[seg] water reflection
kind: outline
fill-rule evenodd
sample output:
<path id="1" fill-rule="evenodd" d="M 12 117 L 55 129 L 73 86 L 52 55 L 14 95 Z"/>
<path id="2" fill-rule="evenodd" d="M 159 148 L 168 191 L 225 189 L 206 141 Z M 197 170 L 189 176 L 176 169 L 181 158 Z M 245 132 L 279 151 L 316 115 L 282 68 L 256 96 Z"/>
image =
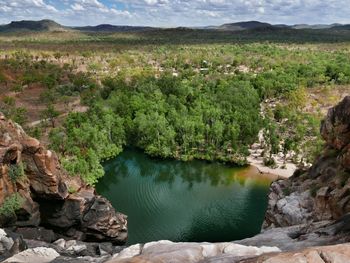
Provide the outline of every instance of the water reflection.
<path id="1" fill-rule="evenodd" d="M 195 161 L 186 163 L 177 161 L 152 159 L 139 151 L 127 150 L 114 160 L 109 161 L 105 163 L 106 176 L 97 184 L 97 191 L 108 198 L 116 209 L 128 215 L 129 225 L 129 244 L 165 239 L 176 241 L 230 241 L 247 237 L 259 233 L 267 203 L 267 192 L 271 179 L 262 177 L 254 167 L 238 168 L 226 166 L 216 163 L 210 163 Z"/>
<path id="2" fill-rule="evenodd" d="M 252 167 L 232 167 L 217 163 L 210 163 L 196 160 L 191 162 L 184 162 L 172 160 L 163 160 L 152 158 L 137 150 L 132 150 L 128 149 L 121 156 L 114 160 L 107 161 L 104 165 L 107 173 L 107 178 L 104 182 L 108 181 L 108 184 L 115 184 L 121 179 L 136 173 L 140 176 L 145 177 L 152 177 L 155 183 L 167 183 L 171 186 L 176 178 L 180 177 L 191 188 L 196 183 L 203 183 L 208 182 L 213 186 L 224 185 L 228 186 L 233 183 L 238 183 L 243 186 L 250 182 L 259 183 L 263 185 L 268 185 L 272 182 L 270 177 L 262 177 L 256 168 Z M 119 176 L 113 176 L 117 174 Z"/>

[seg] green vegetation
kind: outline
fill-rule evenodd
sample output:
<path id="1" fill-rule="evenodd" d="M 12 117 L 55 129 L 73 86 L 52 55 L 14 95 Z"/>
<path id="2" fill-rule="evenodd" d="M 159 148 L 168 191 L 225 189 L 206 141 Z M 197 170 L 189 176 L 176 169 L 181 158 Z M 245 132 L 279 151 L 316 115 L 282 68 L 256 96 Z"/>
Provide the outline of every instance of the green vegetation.
<path id="1" fill-rule="evenodd" d="M 319 134 L 320 121 L 324 113 L 315 110 L 310 101 L 310 93 L 320 89 L 336 90 L 340 86 L 350 85 L 350 47 L 347 43 L 349 36 L 343 32 L 336 32 L 299 30 L 297 35 L 290 34 L 290 30 L 279 30 L 272 32 L 218 32 L 178 29 L 136 33 L 105 34 L 99 33 L 51 33 L 25 34 L 21 37 L 8 35 L 6 40 L 0 36 L 0 45 L 8 57 L 0 62 L 0 82 L 9 86 L 17 95 L 11 98 L 1 97 L 0 110 L 24 124 L 26 114 L 22 112 L 19 103 L 20 96 L 35 85 L 39 85 L 41 93 L 39 101 L 45 104 L 41 109 L 41 118 L 49 120 L 52 124 L 44 130 L 32 127 L 32 134 L 38 137 L 49 135 L 51 146 L 61 155 L 64 166 L 72 175 L 81 175 L 88 184 L 95 184 L 104 173 L 101 162 L 117 155 L 127 146 L 140 148 L 150 155 L 162 158 L 174 158 L 185 161 L 195 159 L 223 161 L 241 165 L 245 164 L 250 146 L 258 140 L 258 132 L 263 130 L 264 144 L 264 158 L 266 165 L 275 166 L 274 154 L 283 153 L 285 160 L 294 152 L 295 162 L 304 163 L 312 162 L 321 149 L 322 143 Z M 65 117 L 64 111 L 69 112 L 71 98 L 80 98 L 79 105 L 86 107 Z M 9 77 L 9 71 L 17 71 L 18 78 Z M 52 103 L 61 103 L 59 108 Z"/>
<path id="2" fill-rule="evenodd" d="M 51 144 L 52 148 L 63 155 L 63 166 L 73 175 L 79 174 L 88 184 L 95 184 L 99 178 L 104 175 L 103 167 L 99 162 L 113 157 L 120 153 L 124 144 L 124 131 L 121 119 L 113 115 L 111 111 L 98 108 L 92 108 L 88 113 L 73 113 L 68 116 L 62 128 L 53 129 L 50 134 Z"/>
<path id="3" fill-rule="evenodd" d="M 21 208 L 22 204 L 24 200 L 18 193 L 15 193 L 5 199 L 3 203 L 0 207 L 0 216 L 9 217 L 14 216 L 16 211 Z"/>
<path id="4" fill-rule="evenodd" d="M 24 167 L 23 163 L 18 163 L 20 164 L 13 164 L 9 165 L 9 171 L 8 173 L 10 178 L 12 182 L 16 182 L 17 181 L 25 175 L 24 172 Z"/>

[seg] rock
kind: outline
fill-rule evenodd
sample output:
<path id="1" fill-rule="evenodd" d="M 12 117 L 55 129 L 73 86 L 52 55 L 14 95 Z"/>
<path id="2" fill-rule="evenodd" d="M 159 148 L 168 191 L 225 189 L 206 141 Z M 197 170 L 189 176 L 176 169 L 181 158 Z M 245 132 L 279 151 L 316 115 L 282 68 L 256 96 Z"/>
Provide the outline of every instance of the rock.
<path id="1" fill-rule="evenodd" d="M 226 254 L 234 255 L 237 257 L 242 257 L 240 258 L 257 256 L 262 254 L 276 252 L 280 252 L 280 249 L 277 247 L 259 247 L 261 248 L 250 246 L 245 246 L 237 244 L 229 244 L 223 251 L 223 253 Z"/>
<path id="2" fill-rule="evenodd" d="M 143 246 L 140 244 L 135 244 L 137 245 L 133 245 L 123 250 L 119 253 L 113 256 L 113 259 L 110 261 L 107 262 L 118 262 L 118 260 L 128 259 L 138 255 L 141 253 L 142 249 Z"/>
<path id="3" fill-rule="evenodd" d="M 24 151 L 30 153 L 34 154 L 39 150 L 40 146 L 40 141 L 36 140 L 38 139 L 28 137 L 28 138 L 23 139 L 22 142 L 23 147 Z"/>
<path id="4" fill-rule="evenodd" d="M 30 181 L 30 185 L 34 192 L 42 198 L 49 199 L 65 199 L 68 195 L 68 190 L 67 186 L 63 181 L 63 176 L 60 170 L 56 168 L 59 167 L 57 156 L 52 152 L 41 147 L 32 157 L 36 167 L 36 173 L 31 172 L 33 171 L 28 171 L 28 177 Z"/>
<path id="5" fill-rule="evenodd" d="M 51 263 L 68 263 L 66 262 L 73 263 L 101 263 L 106 261 L 107 259 L 108 261 L 108 257 L 76 257 L 78 258 L 65 257 L 61 256 L 52 261 Z"/>
<path id="6" fill-rule="evenodd" d="M 322 220 L 328 220 L 332 219 L 332 214 L 330 211 L 329 203 L 330 189 L 328 186 L 324 186 L 326 187 L 323 187 L 317 191 L 315 201 L 315 209 L 320 216 L 319 218 Z"/>
<path id="7" fill-rule="evenodd" d="M 264 229 L 275 227 L 283 227 L 327 220 L 337 220 L 350 212 L 350 117 L 350 96 L 348 96 L 337 106 L 329 110 L 328 114 L 321 126 L 321 132 L 322 136 L 326 142 L 326 146 L 323 152 L 308 171 L 299 171 L 290 179 L 276 182 L 271 185 L 268 204 L 268 208 L 265 216 Z"/>
<path id="8" fill-rule="evenodd" d="M 87 250 L 87 246 L 85 245 L 75 245 L 70 247 L 66 250 L 69 251 L 70 251 L 74 252 L 75 255 L 80 255 L 83 251 Z"/>
<path id="9" fill-rule="evenodd" d="M 39 141 L 27 135 L 20 126 L 2 116 L 0 123 L 0 204 L 17 192 L 23 200 L 21 207 L 16 213 L 0 217 L 0 226 L 17 226 L 26 238 L 30 237 L 49 242 L 54 241 L 56 237 L 51 233 L 47 232 L 42 235 L 38 233 L 36 228 L 41 225 L 64 237 L 73 238 L 77 240 L 111 242 L 118 244 L 125 244 L 127 237 L 127 218 L 122 214 L 116 212 L 110 203 L 104 198 L 96 194 L 94 189 L 88 187 L 78 178 L 71 179 L 61 166 L 56 154 L 42 146 Z M 9 177 L 9 166 L 23 163 L 24 175 L 14 180 Z M 68 187 L 74 188 L 74 194 L 69 194 Z M 23 232 L 23 227 L 28 229 Z M 32 226 L 33 230 L 27 228 Z"/>
<path id="10" fill-rule="evenodd" d="M 65 240 L 61 238 L 61 239 L 56 240 L 53 244 L 59 247 L 60 248 L 65 249 L 66 247 L 66 242 Z"/>
<path id="11" fill-rule="evenodd" d="M 24 239 L 32 239 L 40 241 L 45 241 L 43 242 L 51 243 L 56 240 L 57 240 L 56 234 L 52 231 L 54 230 L 49 230 L 42 227 L 34 228 L 30 228 L 26 227 L 28 228 L 17 228 L 15 232 L 23 236 Z"/>
<path id="12" fill-rule="evenodd" d="M 77 244 L 77 241 L 75 240 L 70 240 L 66 242 L 65 245 L 65 249 L 69 249 Z"/>
<path id="13" fill-rule="evenodd" d="M 0 229 L 0 255 L 4 254 L 5 252 L 10 250 L 14 244 L 14 240 L 13 242 L 12 238 L 8 237 L 6 232 L 2 229 Z"/>
<path id="14" fill-rule="evenodd" d="M 300 193 L 294 192 L 287 196 L 282 197 L 280 193 L 276 193 L 272 192 L 269 196 L 268 209 L 265 216 L 265 221 L 264 226 L 265 228 L 273 226 L 274 227 L 279 227 L 295 225 L 306 223 L 312 215 L 313 205 L 312 199 L 310 197 L 309 191 L 304 191 L 306 192 Z"/>
<path id="15" fill-rule="evenodd" d="M 89 208 L 84 214 L 82 218 L 82 230 L 86 233 L 87 237 L 93 240 L 103 240 L 112 242 L 119 245 L 124 244 L 127 237 L 127 217 L 120 213 L 116 213 L 108 200 L 100 196 L 95 196 L 92 204 Z"/>
<path id="16" fill-rule="evenodd" d="M 3 262 L 5 263 L 48 263 L 59 257 L 59 255 L 54 249 L 50 248 L 43 247 L 40 247 L 36 248 L 28 249 L 17 254 L 12 257 Z"/>
<path id="17" fill-rule="evenodd" d="M 280 250 L 275 247 L 263 247 L 261 248 L 230 243 L 217 243 L 213 244 L 209 243 L 176 243 L 169 241 L 160 241 L 156 242 L 151 242 L 144 245 L 137 244 L 125 249 L 111 259 L 108 263 L 131 262 L 156 262 L 163 263 L 170 262 L 174 263 L 181 262 L 205 262 L 211 258 L 220 257 L 224 255 L 229 257 L 238 259 L 254 257 L 264 253 L 279 252 Z"/>
<path id="18" fill-rule="evenodd" d="M 329 109 L 326 119 L 322 122 L 321 129 L 321 135 L 328 145 L 337 150 L 341 150 L 350 143 L 350 96 L 346 96 L 338 105 L 333 108 Z"/>
<path id="19" fill-rule="evenodd" d="M 127 237 L 127 223 L 126 216 L 120 213 L 116 213 L 109 201 L 102 197 L 95 194 L 94 189 L 90 188 L 84 188 L 78 192 L 70 195 L 64 202 L 41 202 L 41 212 L 43 223 L 63 230 L 66 230 L 73 227 L 81 231 L 84 234 L 79 236 L 79 232 L 72 231 L 71 236 L 73 238 L 84 241 L 108 241 L 117 244 L 124 244 Z"/>
<path id="20" fill-rule="evenodd" d="M 22 237 L 22 236 L 19 235 L 10 231 L 6 231 L 2 229 L 0 229 L 0 261 L 1 261 L 9 257 L 26 249 L 28 247 L 27 246 Z"/>
<path id="21" fill-rule="evenodd" d="M 114 248 L 111 243 L 99 243 L 97 246 L 97 254 L 101 256 L 114 255 L 112 254 L 116 253 Z"/>
<path id="22" fill-rule="evenodd" d="M 293 263 L 297 262 L 314 263 L 345 263 L 350 262 L 350 244 L 343 244 L 341 245 L 333 246 L 317 247 L 304 249 L 300 251 L 296 252 L 283 253 L 272 255 L 265 255 L 257 258 L 253 260 L 244 260 L 240 262 L 245 263 Z"/>

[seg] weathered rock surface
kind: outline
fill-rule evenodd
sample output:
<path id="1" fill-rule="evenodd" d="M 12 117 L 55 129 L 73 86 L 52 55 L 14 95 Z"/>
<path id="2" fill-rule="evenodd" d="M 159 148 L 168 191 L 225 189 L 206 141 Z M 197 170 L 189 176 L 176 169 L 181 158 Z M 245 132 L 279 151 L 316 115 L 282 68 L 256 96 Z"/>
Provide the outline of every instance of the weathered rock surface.
<path id="1" fill-rule="evenodd" d="M 296 252 L 282 253 L 274 255 L 264 255 L 258 258 L 240 261 L 242 263 L 294 263 L 298 262 L 303 263 L 345 263 L 350 262 L 350 244 L 343 244 L 341 245 L 309 248 Z"/>
<path id="2" fill-rule="evenodd" d="M 17 254 L 12 257 L 11 257 L 4 261 L 4 263 L 47 263 L 51 262 L 58 257 L 59 257 L 59 255 L 55 250 L 51 248 L 42 247 L 38 247 L 36 248 L 28 249 Z"/>
<path id="3" fill-rule="evenodd" d="M 208 243 L 175 243 L 168 241 L 160 241 L 156 242 L 153 242 L 142 245 L 138 244 L 130 247 L 117 254 L 110 260 L 106 263 L 141 262 L 154 262 L 165 263 L 169 262 L 176 263 L 189 262 L 187 263 L 198 262 L 205 262 L 204 260 L 216 257 L 227 256 L 235 260 L 255 257 L 266 253 L 279 252 L 280 250 L 276 247 L 257 247 L 247 246 L 231 243 L 218 243 L 214 244 Z"/>
<path id="4" fill-rule="evenodd" d="M 269 196 L 269 204 L 265 219 L 264 228 L 283 227 L 327 220 L 337 220 L 350 212 L 350 105 L 350 97 L 346 97 L 340 104 L 329 110 L 328 114 L 321 127 L 321 133 L 326 143 L 324 151 L 309 170 L 305 171 L 297 171 L 292 178 L 283 181 L 279 181 L 272 184 Z"/>
<path id="5" fill-rule="evenodd" d="M 20 126 L 0 114 L 0 204 L 17 193 L 22 198 L 21 208 L 14 213 L 0 215 L 0 227 L 14 226 L 22 228 L 44 226 L 48 229 L 53 229 L 56 233 L 80 240 L 101 241 L 108 241 L 118 244 L 125 243 L 127 236 L 127 223 L 126 216 L 115 211 L 110 202 L 95 193 L 94 189 L 83 184 L 79 179 L 69 177 L 61 166 L 55 153 L 44 148 L 39 141 L 28 136 Z M 18 167 L 23 165 L 24 175 L 14 177 L 13 167 Z M 71 184 L 75 186 L 76 193 L 70 194 L 68 189 Z"/>
<path id="6" fill-rule="evenodd" d="M 283 251 L 292 251 L 314 246 L 331 245 L 346 243 L 350 242 L 350 215 L 347 215 L 336 221 L 323 221 L 291 226 L 287 227 L 269 229 L 262 232 L 262 233 L 250 238 L 235 242 L 244 245 L 261 246 L 262 244 L 266 246 L 277 246 Z"/>

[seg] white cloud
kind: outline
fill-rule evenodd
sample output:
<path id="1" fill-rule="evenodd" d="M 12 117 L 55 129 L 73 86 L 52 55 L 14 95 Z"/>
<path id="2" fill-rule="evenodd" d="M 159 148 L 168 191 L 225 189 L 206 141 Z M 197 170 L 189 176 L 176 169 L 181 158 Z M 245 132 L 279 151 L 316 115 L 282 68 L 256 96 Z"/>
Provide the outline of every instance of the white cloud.
<path id="1" fill-rule="evenodd" d="M 71 4 L 71 9 L 75 11 L 84 11 L 85 9 L 83 6 L 77 3 L 76 3 L 72 5 Z"/>
<path id="2" fill-rule="evenodd" d="M 69 25 L 75 25 L 98 24 L 102 23 L 119 24 L 165 26 L 193 26 L 217 24 L 246 20 L 258 20 L 273 23 L 285 23 L 289 24 L 300 23 L 331 23 L 335 22 L 350 23 L 350 15 L 349 0 L 234 0 L 0 0 L 0 23 L 6 23 L 12 20 L 27 19 L 38 19 L 47 18 L 54 19 L 61 23 Z"/>

